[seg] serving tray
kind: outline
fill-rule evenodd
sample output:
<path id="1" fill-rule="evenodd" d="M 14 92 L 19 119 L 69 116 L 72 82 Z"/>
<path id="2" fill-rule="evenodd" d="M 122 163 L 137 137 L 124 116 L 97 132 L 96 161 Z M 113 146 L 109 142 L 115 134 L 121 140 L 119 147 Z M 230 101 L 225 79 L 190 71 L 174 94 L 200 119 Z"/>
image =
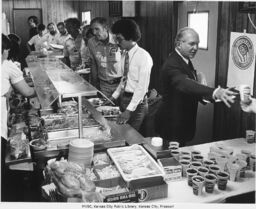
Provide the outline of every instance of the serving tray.
<path id="1" fill-rule="evenodd" d="M 135 145 L 130 146 L 115 148 L 109 148 L 107 151 L 109 155 L 117 167 L 122 176 L 125 181 L 129 183 L 132 181 L 142 180 L 141 181 L 145 180 L 149 178 L 151 179 L 156 177 L 157 178 L 162 177 L 159 179 L 162 179 L 164 175 L 164 171 L 163 170 L 156 162 L 145 150 L 141 145 L 133 144 Z"/>

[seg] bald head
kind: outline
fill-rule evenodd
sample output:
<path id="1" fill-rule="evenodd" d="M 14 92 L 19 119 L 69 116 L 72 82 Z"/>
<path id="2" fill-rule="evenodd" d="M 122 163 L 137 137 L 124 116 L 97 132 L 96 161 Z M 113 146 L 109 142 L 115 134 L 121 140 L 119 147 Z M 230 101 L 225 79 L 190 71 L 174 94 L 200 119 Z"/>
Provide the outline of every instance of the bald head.
<path id="1" fill-rule="evenodd" d="M 181 28 L 178 32 L 175 39 L 175 46 L 176 48 L 182 55 L 183 56 L 188 59 L 194 58 L 195 55 L 198 49 L 199 40 L 199 36 L 197 32 L 193 29 L 188 27 L 183 27 L 185 28 Z"/>

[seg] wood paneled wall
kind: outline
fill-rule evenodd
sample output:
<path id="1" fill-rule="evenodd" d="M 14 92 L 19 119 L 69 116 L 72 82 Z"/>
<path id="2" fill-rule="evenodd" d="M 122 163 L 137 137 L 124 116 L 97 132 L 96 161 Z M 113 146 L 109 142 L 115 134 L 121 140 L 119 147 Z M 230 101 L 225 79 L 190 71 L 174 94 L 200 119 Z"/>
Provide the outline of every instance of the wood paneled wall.
<path id="1" fill-rule="evenodd" d="M 151 77 L 150 88 L 154 88 L 159 89 L 159 71 L 168 55 L 174 48 L 174 40 L 177 30 L 177 2 L 169 1 L 141 1 L 139 5 L 139 13 L 138 22 L 140 26 L 142 34 L 141 42 L 141 46 L 147 50 L 152 56 L 154 65 L 152 70 Z"/>
<path id="2" fill-rule="evenodd" d="M 13 9 L 19 9 L 23 8 L 30 9 L 42 9 L 42 16 L 43 22 L 46 26 L 49 22 L 54 22 L 56 23 L 62 21 L 63 21 L 67 18 L 72 17 L 78 17 L 79 13 L 78 14 L 79 3 L 78 1 L 66 0 L 3 0 L 2 5 L 2 9 L 6 14 L 6 16 L 10 23 L 10 29 L 12 33 L 14 31 L 13 18 Z"/>
<path id="3" fill-rule="evenodd" d="M 232 2 L 219 2 L 219 11 L 218 34 L 217 51 L 216 58 L 217 56 L 216 71 L 216 80 L 215 78 L 216 85 L 219 84 L 222 86 L 226 86 L 227 82 L 227 77 L 229 54 L 230 36 L 230 32 L 243 32 L 245 28 L 248 33 L 256 33 L 256 31 L 249 22 L 249 20 L 246 13 L 240 13 L 238 7 L 238 3 Z M 220 103 L 215 105 L 214 114 L 214 140 L 233 138 L 238 137 L 245 137 L 245 129 L 256 129 L 255 114 L 242 112 L 240 107 L 239 98 L 236 103 L 230 109 L 225 107 L 224 105 Z M 256 95 L 256 75 L 254 78 L 254 98 Z M 251 17 L 254 23 L 256 23 L 256 15 L 251 13 Z"/>

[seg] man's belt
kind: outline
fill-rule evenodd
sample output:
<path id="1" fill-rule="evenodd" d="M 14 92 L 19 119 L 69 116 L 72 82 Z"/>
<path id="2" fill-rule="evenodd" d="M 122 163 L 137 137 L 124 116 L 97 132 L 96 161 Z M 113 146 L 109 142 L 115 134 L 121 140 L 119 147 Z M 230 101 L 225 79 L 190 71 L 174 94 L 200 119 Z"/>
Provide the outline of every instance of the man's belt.
<path id="1" fill-rule="evenodd" d="M 114 78 L 110 80 L 100 80 L 100 82 L 104 82 L 110 84 L 119 84 L 121 80 L 122 77 L 117 77 L 119 78 Z"/>

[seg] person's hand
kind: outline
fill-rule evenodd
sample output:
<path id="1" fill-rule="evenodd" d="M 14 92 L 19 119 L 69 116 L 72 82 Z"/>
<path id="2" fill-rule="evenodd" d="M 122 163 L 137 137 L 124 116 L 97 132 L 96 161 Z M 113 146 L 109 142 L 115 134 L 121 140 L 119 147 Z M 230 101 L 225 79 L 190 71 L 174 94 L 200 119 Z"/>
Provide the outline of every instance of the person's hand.
<path id="1" fill-rule="evenodd" d="M 240 102 L 241 108 L 244 112 L 251 112 L 256 113 L 256 99 L 250 97 L 250 102 L 244 102 L 242 101 Z"/>
<path id="2" fill-rule="evenodd" d="M 122 113 L 121 113 L 117 119 L 117 124 L 123 124 L 128 123 L 126 122 L 130 119 L 131 113 L 131 111 L 127 110 L 126 110 Z"/>
<path id="3" fill-rule="evenodd" d="M 219 86 L 217 90 L 214 95 L 215 99 L 220 100 L 225 103 L 226 106 L 230 108 L 231 107 L 231 103 L 232 103 L 236 102 L 234 100 L 237 94 L 237 93 L 231 90 L 233 88 L 229 88 L 225 89 L 220 87 Z"/>

